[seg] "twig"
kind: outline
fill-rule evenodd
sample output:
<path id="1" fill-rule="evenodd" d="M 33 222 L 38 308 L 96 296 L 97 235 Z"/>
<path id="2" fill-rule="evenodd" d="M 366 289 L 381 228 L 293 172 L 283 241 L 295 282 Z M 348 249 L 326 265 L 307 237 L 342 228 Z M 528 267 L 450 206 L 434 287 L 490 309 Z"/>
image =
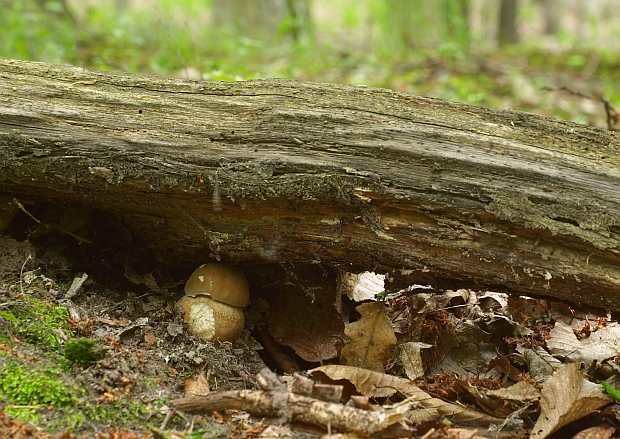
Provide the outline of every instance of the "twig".
<path id="1" fill-rule="evenodd" d="M 7 308 L 8 308 L 15 305 L 20 305 L 28 303 L 26 301 L 16 300 L 18 301 L 7 302 L 0 304 L 0 309 Z"/>
<path id="2" fill-rule="evenodd" d="M 228 391 L 214 392 L 204 396 L 193 396 L 170 401 L 175 408 L 194 414 L 202 414 L 231 409 L 243 410 L 253 415 L 263 417 L 289 418 L 293 422 L 298 422 L 320 426 L 324 428 L 330 427 L 339 431 L 355 431 L 370 434 L 385 430 L 391 425 L 404 421 L 404 415 L 398 411 L 389 409 L 374 411 L 368 411 L 339 404 L 325 402 L 309 397 L 286 392 L 234 390 Z"/>
<path id="3" fill-rule="evenodd" d="M 24 293 L 23 286 L 23 272 L 26 264 L 31 258 L 32 260 L 32 255 L 31 257 L 30 253 L 22 265 L 20 272 L 20 292 L 23 296 Z"/>
<path id="4" fill-rule="evenodd" d="M 166 427 L 168 423 L 176 413 L 176 410 L 172 409 L 171 409 L 167 411 L 165 418 L 160 427 L 161 430 L 165 430 Z"/>
<path id="5" fill-rule="evenodd" d="M 45 227 L 48 227 L 30 213 L 16 198 L 13 198 L 12 201 L 21 211 L 33 220 L 39 224 Z"/>
<path id="6" fill-rule="evenodd" d="M 83 244 L 84 243 L 89 244 L 93 244 L 93 242 L 92 241 L 75 234 L 66 230 L 65 230 L 59 226 L 53 224 L 52 223 L 51 228 L 52 228 L 70 236 L 77 240 L 79 245 Z M 45 226 L 49 229 L 50 227 L 51 226 Z"/>
<path id="7" fill-rule="evenodd" d="M 570 89 L 569 87 L 563 86 L 556 87 L 544 86 L 541 90 L 556 91 L 561 91 L 587 99 L 598 101 L 603 103 L 605 109 L 608 128 L 609 131 L 620 131 L 620 109 L 615 107 L 605 98 L 586 94 L 576 90 Z"/>
<path id="8" fill-rule="evenodd" d="M 72 237 L 77 240 L 79 244 L 85 243 L 92 244 L 92 241 L 81 237 L 64 229 L 59 226 L 55 225 L 48 225 L 43 223 L 33 215 L 15 198 L 13 198 L 12 201 L 21 211 L 35 222 L 49 230 L 51 228 L 55 229 Z"/>

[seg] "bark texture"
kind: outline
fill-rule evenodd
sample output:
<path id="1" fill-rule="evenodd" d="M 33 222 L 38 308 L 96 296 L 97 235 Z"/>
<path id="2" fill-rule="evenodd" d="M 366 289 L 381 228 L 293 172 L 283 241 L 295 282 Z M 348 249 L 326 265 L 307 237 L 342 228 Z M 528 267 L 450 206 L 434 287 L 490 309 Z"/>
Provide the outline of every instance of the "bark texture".
<path id="1" fill-rule="evenodd" d="M 242 264 L 315 262 L 350 271 L 374 270 L 386 273 L 398 284 L 414 282 L 442 287 L 467 284 L 535 295 L 546 295 L 620 309 L 620 168 L 618 136 L 610 132 L 521 112 L 475 107 L 372 88 L 278 80 L 261 80 L 233 83 L 184 81 L 132 74 L 92 71 L 73 67 L 0 59 L 0 191 L 26 204 L 47 198 L 63 205 L 74 203 L 108 212 L 119 218 L 135 239 L 167 266 L 195 265 L 211 258 Z"/>

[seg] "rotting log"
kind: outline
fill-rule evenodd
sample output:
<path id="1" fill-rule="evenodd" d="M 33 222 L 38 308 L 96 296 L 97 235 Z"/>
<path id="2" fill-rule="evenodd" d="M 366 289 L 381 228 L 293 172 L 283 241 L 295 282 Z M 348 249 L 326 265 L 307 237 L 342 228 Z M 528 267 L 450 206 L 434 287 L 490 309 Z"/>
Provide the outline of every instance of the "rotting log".
<path id="1" fill-rule="evenodd" d="M 49 198 L 63 205 L 76 202 L 117 216 L 141 244 L 152 251 L 161 265 L 178 266 L 211 258 L 241 264 L 313 261 L 348 271 L 372 270 L 389 274 L 396 284 L 419 283 L 440 287 L 466 285 L 548 296 L 620 309 L 620 141 L 615 133 L 527 113 L 470 106 L 374 88 L 277 80 L 259 80 L 233 83 L 188 81 L 125 73 L 92 71 L 68 66 L 0 59 L 0 191 L 25 203 Z"/>

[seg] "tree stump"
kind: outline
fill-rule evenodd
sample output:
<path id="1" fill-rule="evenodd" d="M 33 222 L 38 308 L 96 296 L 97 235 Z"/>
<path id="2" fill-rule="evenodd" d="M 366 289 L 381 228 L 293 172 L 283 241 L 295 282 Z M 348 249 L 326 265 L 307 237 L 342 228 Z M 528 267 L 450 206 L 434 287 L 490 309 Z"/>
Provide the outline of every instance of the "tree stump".
<path id="1" fill-rule="evenodd" d="M 546 296 L 620 309 L 620 168 L 618 135 L 607 131 L 527 113 L 470 106 L 374 88 L 271 79 L 240 82 L 198 82 L 12 60 L 0 58 L 0 192 L 25 204 L 51 199 L 60 206 L 78 205 L 115 215 L 142 248 L 149 249 L 160 264 L 175 267 L 216 259 L 238 264 L 271 263 L 319 263 L 350 272 L 372 270 L 389 276 L 388 290 L 409 283 L 429 284 L 438 288 L 464 285 Z"/>

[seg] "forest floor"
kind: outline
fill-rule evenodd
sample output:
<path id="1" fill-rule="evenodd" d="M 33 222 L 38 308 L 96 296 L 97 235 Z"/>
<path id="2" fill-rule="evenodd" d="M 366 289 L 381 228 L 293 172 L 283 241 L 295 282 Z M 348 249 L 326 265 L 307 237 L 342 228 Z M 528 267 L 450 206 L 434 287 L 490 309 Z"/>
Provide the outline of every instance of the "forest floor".
<path id="1" fill-rule="evenodd" d="M 610 438 L 620 421 L 612 383 L 620 382 L 620 329 L 616 316 L 602 310 L 546 300 L 467 290 L 435 291 L 419 286 L 386 296 L 373 278 L 351 282 L 336 317 L 321 307 L 313 322 L 330 333 L 308 326 L 302 314 L 313 314 L 313 303 L 323 301 L 321 291 L 311 301 L 289 294 L 268 305 L 257 297 L 247 311 L 248 316 L 279 307 L 303 312 L 293 319 L 269 318 L 269 332 L 284 332 L 277 338 L 288 346 L 259 357 L 260 345 L 249 331 L 233 343 L 205 342 L 189 333 L 175 304 L 182 294 L 183 279 L 156 278 L 160 286 L 132 285 L 105 269 L 90 277 L 74 268 L 75 260 L 59 245 L 38 246 L 0 234 L 0 437 L 67 439 L 89 437 L 102 439 L 191 438 L 316 437 L 338 431 L 356 437 L 480 438 L 497 437 L 567 438 L 586 430 Z M 262 371 L 266 362 L 276 371 L 298 369 L 297 385 L 282 387 Z M 193 394 L 212 399 L 207 410 L 179 398 Z M 309 390 L 300 393 L 302 375 L 313 377 Z M 310 285 L 317 277 L 301 275 L 293 280 Z M 319 283 L 317 289 L 334 295 L 336 288 Z M 326 344 L 338 326 L 343 328 L 333 345 Z M 286 336 L 300 329 L 309 331 L 307 337 Z M 323 361 L 333 347 L 338 351 L 331 360 Z M 263 293 L 274 286 L 257 286 Z M 600 382 L 610 382 L 606 393 Z"/>

